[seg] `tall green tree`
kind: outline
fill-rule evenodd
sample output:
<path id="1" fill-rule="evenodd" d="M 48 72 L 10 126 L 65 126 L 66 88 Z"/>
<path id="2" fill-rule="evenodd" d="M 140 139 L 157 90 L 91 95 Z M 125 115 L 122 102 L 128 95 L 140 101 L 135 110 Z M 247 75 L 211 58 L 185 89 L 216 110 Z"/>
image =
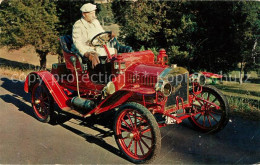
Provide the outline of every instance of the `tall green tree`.
<path id="1" fill-rule="evenodd" d="M 158 1 L 141 0 L 134 2 L 124 2 L 116 0 L 113 3 L 113 9 L 117 23 L 121 24 L 121 31 L 124 37 L 124 41 L 137 49 L 143 46 L 146 48 L 153 47 L 157 49 L 162 48 L 166 49 L 170 58 L 170 62 L 185 66 L 193 70 L 205 70 L 215 72 L 222 71 L 227 72 L 237 67 L 237 63 L 241 61 L 242 57 L 249 56 L 253 46 L 252 41 L 256 39 L 253 34 L 259 34 L 257 27 L 259 28 L 259 8 L 254 10 L 252 3 L 244 2 L 219 2 L 215 1 L 207 2 Z M 259 6 L 259 2 L 254 2 L 255 6 Z"/>
<path id="2" fill-rule="evenodd" d="M 58 44 L 57 40 L 58 36 L 58 32 L 56 31 L 56 27 L 58 22 L 58 18 L 56 15 L 56 9 L 55 5 L 53 1 L 45 0 L 41 0 L 37 1 L 33 0 L 6 0 L 1 3 L 0 8 L 0 21 L 1 31 L 0 35 L 1 39 L 0 41 L 1 45 L 7 45 L 12 49 L 16 49 L 24 46 L 30 44 L 34 46 L 37 52 L 40 57 L 40 65 L 42 69 L 46 69 L 46 57 L 48 53 L 55 53 L 57 50 Z"/>
<path id="3" fill-rule="evenodd" d="M 243 78 L 242 73 L 246 73 L 244 75 L 246 81 L 247 77 L 247 72 L 251 70 L 258 70 L 259 65 L 256 63 L 255 58 L 259 50 L 260 44 L 259 46 L 260 26 L 260 3 L 258 2 L 241 2 L 237 5 L 236 5 L 233 11 L 234 12 L 236 17 L 235 32 L 236 37 L 234 38 L 238 39 L 234 41 L 240 48 L 239 59 L 240 65 L 241 63 L 240 72 L 240 81 L 238 82 L 242 83 Z"/>
<path id="4" fill-rule="evenodd" d="M 114 23 L 114 17 L 113 12 L 111 8 L 112 4 L 110 3 L 100 3 L 102 4 L 98 5 L 98 11 L 99 9 L 97 16 L 98 20 L 101 22 L 102 26 L 109 25 L 113 23 Z"/>
<path id="5" fill-rule="evenodd" d="M 142 46 L 146 48 L 154 48 L 158 50 L 161 48 L 165 48 L 167 51 L 170 58 L 170 63 L 178 63 L 179 65 L 188 66 L 193 57 L 196 50 L 194 47 L 195 46 L 193 40 L 197 30 L 197 25 L 195 21 L 196 15 L 191 9 L 192 3 L 190 2 L 185 3 L 181 2 L 163 1 L 155 1 L 142 0 L 135 2 L 129 2 L 113 1 L 113 9 L 115 13 L 115 17 L 117 21 L 121 26 L 122 37 L 123 35 L 126 43 L 134 47 L 134 49 L 138 49 Z"/>

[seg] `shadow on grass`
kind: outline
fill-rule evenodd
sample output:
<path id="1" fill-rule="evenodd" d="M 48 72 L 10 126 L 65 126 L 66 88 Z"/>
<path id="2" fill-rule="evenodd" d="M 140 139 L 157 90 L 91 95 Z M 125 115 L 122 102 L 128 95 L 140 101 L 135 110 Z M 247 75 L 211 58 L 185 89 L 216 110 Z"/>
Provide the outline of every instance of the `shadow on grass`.
<path id="1" fill-rule="evenodd" d="M 38 66 L 26 63 L 19 62 L 5 59 L 4 58 L 0 58 L 0 67 L 10 67 L 14 69 L 25 70 L 39 70 L 40 67 Z"/>
<path id="2" fill-rule="evenodd" d="M 234 86 L 224 85 L 215 84 L 217 85 L 213 85 L 215 86 L 219 89 L 224 91 L 229 92 L 240 94 L 250 95 L 258 97 L 260 97 L 260 92 L 256 91 L 251 91 L 241 90 L 238 85 L 238 87 Z"/>

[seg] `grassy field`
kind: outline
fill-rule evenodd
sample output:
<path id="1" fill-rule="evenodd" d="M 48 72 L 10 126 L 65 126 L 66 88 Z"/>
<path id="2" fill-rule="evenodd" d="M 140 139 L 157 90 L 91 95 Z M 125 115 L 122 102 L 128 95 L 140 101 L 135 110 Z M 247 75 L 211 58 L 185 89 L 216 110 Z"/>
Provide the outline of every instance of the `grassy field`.
<path id="1" fill-rule="evenodd" d="M 239 115 L 248 118 L 253 119 L 260 120 L 260 83 L 245 83 L 241 85 L 233 79 L 233 81 L 225 81 L 221 84 L 219 83 L 214 86 L 221 90 L 227 97 L 231 108 L 231 113 Z M 33 71 L 37 71 L 39 67 L 39 57 L 36 55 L 35 50 L 32 46 L 28 46 L 18 50 L 8 51 L 8 48 L 0 48 L 0 74 L 9 77 L 13 79 L 24 80 L 27 74 Z M 57 56 L 49 55 L 47 58 L 47 68 L 50 69 L 52 64 L 58 62 Z M 256 73 L 252 72 L 251 77 L 252 82 L 260 82 L 258 77 Z M 231 77 L 236 77 L 239 75 L 237 71 L 233 71 L 235 72 L 231 72 Z"/>
<path id="2" fill-rule="evenodd" d="M 245 98 L 249 99 L 258 100 L 260 101 L 260 84 L 252 83 L 246 83 L 240 84 L 237 82 L 231 82 L 223 81 L 223 84 L 216 84 L 215 86 L 223 91 L 224 94 L 228 96 L 238 97 Z"/>
<path id="3" fill-rule="evenodd" d="M 255 120 L 260 120 L 260 84 L 254 83 L 246 83 L 240 84 L 237 82 L 231 82 L 223 81 L 223 84 L 219 84 L 213 85 L 222 91 L 227 98 L 230 106 L 231 113 L 239 115 L 243 117 L 248 118 Z"/>
<path id="4" fill-rule="evenodd" d="M 9 51 L 8 48 L 4 47 L 0 49 L 0 73 L 3 75 L 14 78 L 21 79 L 23 75 L 27 75 L 29 72 L 38 70 L 39 66 L 39 58 L 36 53 L 34 47 L 30 46 L 26 46 L 18 50 L 15 50 Z M 58 61 L 58 56 L 52 55 L 48 55 L 47 58 L 47 68 L 49 68 L 50 69 L 53 63 L 57 63 Z"/>

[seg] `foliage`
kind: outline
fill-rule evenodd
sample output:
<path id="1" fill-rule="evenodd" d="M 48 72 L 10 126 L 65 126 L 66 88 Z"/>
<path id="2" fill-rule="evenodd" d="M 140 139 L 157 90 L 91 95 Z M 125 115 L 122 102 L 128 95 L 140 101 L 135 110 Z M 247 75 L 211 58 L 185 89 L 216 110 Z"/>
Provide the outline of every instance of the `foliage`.
<path id="1" fill-rule="evenodd" d="M 165 48 L 170 58 L 170 63 L 176 63 L 194 70 L 206 70 L 214 72 L 222 71 L 227 72 L 234 69 L 243 57 L 250 55 L 253 46 L 252 39 L 255 39 L 257 34 L 259 34 L 259 2 L 207 2 L 155 1 L 141 0 L 134 2 L 124 2 L 115 0 L 112 7 L 115 14 L 115 19 L 121 26 L 121 30 L 123 34 L 125 42 L 131 45 L 138 50 L 141 46 L 147 47 Z"/>
<path id="2" fill-rule="evenodd" d="M 73 25 L 77 20 L 81 18 L 82 15 L 80 9 L 82 5 L 86 3 L 92 2 L 94 1 L 84 0 L 78 0 L 74 1 L 70 0 L 57 0 L 56 3 L 58 16 L 59 16 L 60 21 L 58 30 L 60 35 L 71 35 L 72 33 L 72 29 Z"/>
<path id="3" fill-rule="evenodd" d="M 46 0 L 37 1 L 31 0 L 8 0 L 10 1 L 5 1 L 1 4 L 0 9 L 0 21 L 1 31 L 0 35 L 1 39 L 1 45 L 7 45 L 13 48 L 19 48 L 29 44 L 33 45 L 37 49 L 46 52 L 55 52 L 57 47 L 57 35 L 56 26 L 58 22 L 58 18 L 56 15 L 56 10 L 55 5 L 52 1 Z"/>
<path id="4" fill-rule="evenodd" d="M 86 3 L 94 3 L 94 0 L 78 0 L 74 1 L 70 0 L 58 0 L 55 2 L 57 7 L 57 11 L 60 21 L 58 30 L 60 35 L 71 35 L 72 33 L 72 28 L 75 22 L 82 17 L 82 14 L 80 10 L 81 6 L 85 4 Z M 111 8 L 111 4 L 97 4 L 97 16 L 100 21 L 106 23 L 113 23 L 113 14 Z"/>
<path id="5" fill-rule="evenodd" d="M 223 71 L 224 74 L 237 67 L 237 63 L 243 62 L 245 71 L 256 70 L 260 70 L 259 56 L 260 46 L 259 48 L 260 20 L 260 2 L 224 1 L 220 2 L 216 1 L 205 2 L 183 1 L 165 1 L 149 0 L 127 1 L 114 0 L 112 3 L 104 4 L 98 4 L 97 16 L 99 20 L 105 24 L 116 22 L 121 26 L 121 34 L 119 40 L 131 46 L 136 50 L 145 49 L 151 49 L 155 52 L 158 52 L 160 48 L 165 48 L 169 57 L 171 63 L 176 63 L 193 71 L 204 70 L 215 72 Z M 71 34 L 73 25 L 81 16 L 80 7 L 84 4 L 89 2 L 93 3 L 95 0 L 41 0 L 37 1 L 33 0 L 4 0 L 0 7 L 0 45 L 7 45 L 12 48 L 18 48 L 31 43 L 40 52 L 45 56 L 49 52 L 57 52 L 58 44 L 58 35 L 64 35 Z"/>
<path id="6" fill-rule="evenodd" d="M 36 50 L 40 57 L 40 64 L 42 69 L 46 69 L 46 55 L 51 52 L 54 53 L 57 51 L 58 45 L 58 32 L 56 31 L 56 27 L 58 22 L 58 18 L 56 15 L 56 9 L 55 5 L 53 1 L 45 0 L 36 1 L 32 0 L 9 0 L 3 2 L 0 7 L 0 21 L 1 31 L 0 35 L 1 39 L 0 44 L 9 46 L 11 48 L 19 48 L 26 45 L 30 44 L 34 46 Z"/>
<path id="7" fill-rule="evenodd" d="M 238 42 L 241 47 L 241 54 L 240 52 L 241 63 L 246 62 L 245 65 L 245 70 L 254 70 L 259 69 L 259 62 L 258 66 L 255 60 L 257 56 L 257 52 L 259 57 L 260 49 L 259 39 L 260 35 L 260 7 L 259 3 L 254 2 L 250 2 L 246 3 L 245 2 L 241 2 L 240 6 L 237 7 L 241 9 L 238 11 L 236 11 L 238 16 L 238 18 L 237 18 L 240 22 L 236 24 L 237 28 L 236 34 L 243 40 L 239 40 L 235 41 Z"/>
<path id="8" fill-rule="evenodd" d="M 99 10 L 97 15 L 98 21 L 99 19 L 103 27 L 106 23 L 106 25 L 110 25 L 110 24 L 114 23 L 114 16 L 111 8 L 112 4 L 111 3 L 107 3 L 103 4 L 103 3 L 99 5 L 98 8 Z"/>

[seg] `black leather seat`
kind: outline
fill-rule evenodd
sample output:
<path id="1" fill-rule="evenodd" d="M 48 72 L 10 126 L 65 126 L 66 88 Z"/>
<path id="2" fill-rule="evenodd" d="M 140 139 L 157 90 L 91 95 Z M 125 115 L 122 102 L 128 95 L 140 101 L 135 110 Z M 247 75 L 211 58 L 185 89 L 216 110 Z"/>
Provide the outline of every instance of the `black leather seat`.
<path id="1" fill-rule="evenodd" d="M 73 42 L 72 37 L 71 35 L 66 35 L 64 36 L 60 36 L 60 43 L 61 47 L 63 50 L 64 51 L 68 53 L 77 54 L 79 53 L 72 50 L 72 46 Z"/>

